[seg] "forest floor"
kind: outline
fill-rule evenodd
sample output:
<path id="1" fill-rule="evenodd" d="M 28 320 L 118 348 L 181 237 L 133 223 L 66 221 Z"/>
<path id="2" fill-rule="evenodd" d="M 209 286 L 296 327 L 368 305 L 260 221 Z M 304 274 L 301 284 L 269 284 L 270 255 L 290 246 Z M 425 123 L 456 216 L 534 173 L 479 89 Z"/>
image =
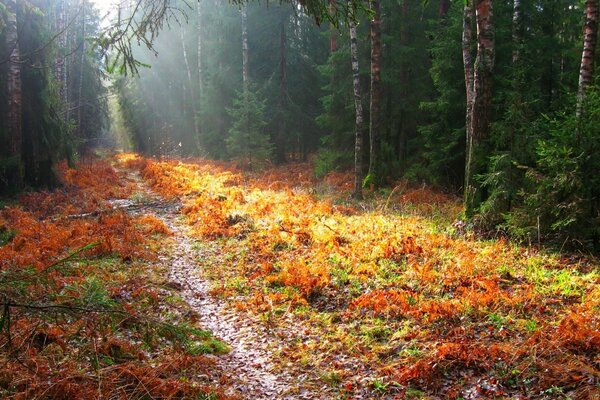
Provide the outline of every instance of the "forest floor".
<path id="1" fill-rule="evenodd" d="M 438 399 L 512 398 L 521 399 L 600 399 L 600 262 L 590 256 L 554 253 L 512 243 L 502 239 L 481 240 L 457 222 L 461 209 L 459 200 L 423 187 L 411 188 L 401 182 L 392 190 L 367 193 L 366 201 L 349 200 L 352 178 L 349 174 L 333 173 L 318 181 L 306 163 L 246 173 L 227 163 L 145 159 L 130 153 L 107 158 L 86 160 L 73 169 L 61 166 L 62 189 L 51 192 L 30 193 L 0 210 L 0 298 L 4 307 L 0 321 L 0 398 L 24 399 L 126 398 L 265 399 Z"/>

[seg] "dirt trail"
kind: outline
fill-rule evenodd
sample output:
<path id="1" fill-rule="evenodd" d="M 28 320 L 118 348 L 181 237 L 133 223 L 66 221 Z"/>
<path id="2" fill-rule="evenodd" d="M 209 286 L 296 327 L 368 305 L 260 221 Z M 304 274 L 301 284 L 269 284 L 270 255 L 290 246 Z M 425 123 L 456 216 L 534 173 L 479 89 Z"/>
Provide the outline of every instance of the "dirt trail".
<path id="1" fill-rule="evenodd" d="M 293 373 L 282 369 L 281 364 L 277 364 L 269 348 L 276 339 L 265 330 L 256 319 L 249 315 L 245 315 L 228 308 L 224 301 L 218 299 L 210 294 L 210 283 L 202 274 L 202 260 L 218 260 L 223 258 L 217 243 L 202 242 L 200 246 L 194 245 L 189 226 L 183 221 L 179 204 L 164 202 L 164 206 L 160 205 L 145 209 L 144 212 L 153 214 L 158 218 L 164 221 L 174 234 L 174 246 L 165 249 L 158 257 L 168 268 L 169 274 L 168 278 L 180 287 L 182 297 L 198 315 L 200 326 L 213 332 L 214 336 L 227 343 L 232 351 L 217 358 L 223 369 L 231 378 L 233 382 L 231 395 L 237 395 L 245 399 L 317 399 L 330 399 L 335 397 L 323 385 L 321 390 L 315 388 L 319 384 L 306 373 Z M 137 175 L 128 177 L 139 184 L 139 189 L 146 197 L 151 197 L 154 204 L 160 203 L 160 197 L 153 193 Z"/>

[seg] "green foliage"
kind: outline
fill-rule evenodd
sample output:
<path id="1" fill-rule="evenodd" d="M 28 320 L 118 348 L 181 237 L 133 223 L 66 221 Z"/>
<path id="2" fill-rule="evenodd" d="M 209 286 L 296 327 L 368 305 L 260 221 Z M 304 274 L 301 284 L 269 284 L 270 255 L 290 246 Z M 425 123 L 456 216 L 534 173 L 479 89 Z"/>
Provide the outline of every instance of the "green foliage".
<path id="1" fill-rule="evenodd" d="M 265 103 L 253 89 L 249 88 L 238 93 L 238 97 L 234 100 L 233 107 L 227 110 L 233 121 L 226 142 L 227 150 L 230 157 L 249 161 L 251 165 L 254 161 L 260 163 L 269 159 L 272 153 L 272 147 L 269 136 L 263 131 L 267 123 L 264 117 L 265 107 Z"/>
<path id="2" fill-rule="evenodd" d="M 408 177 L 413 180 L 430 182 L 437 185 L 458 187 L 462 185 L 464 175 L 465 129 L 465 102 L 464 75 L 460 40 L 455 39 L 461 37 L 462 31 L 462 6 L 452 4 L 448 15 L 444 21 L 433 21 L 429 29 L 434 38 L 429 45 L 432 56 L 432 64 L 429 72 L 436 92 L 435 97 L 429 101 L 422 101 L 420 106 L 425 115 L 424 123 L 419 126 L 419 132 L 423 138 L 422 162 L 413 164 L 409 169 Z"/>
<path id="3" fill-rule="evenodd" d="M 98 31 L 99 19 L 90 2 L 81 10 L 80 3 L 73 0 L 64 0 L 66 11 L 65 19 L 72 20 L 68 36 L 61 36 L 56 33 L 60 2 L 33 0 L 29 2 L 17 2 L 18 47 L 22 58 L 19 62 L 21 77 L 21 92 L 22 150 L 20 156 L 13 155 L 6 144 L 11 136 L 20 134 L 8 131 L 7 118 L 7 94 L 5 90 L 0 91 L 0 139 L 2 146 L 0 153 L 0 192 L 10 193 L 23 187 L 18 187 L 14 177 L 19 175 L 15 171 L 23 171 L 25 184 L 32 187 L 54 187 L 57 183 L 54 165 L 61 159 L 71 161 L 79 144 L 81 150 L 100 143 L 106 122 L 105 103 L 105 90 L 100 69 L 98 54 L 88 53 L 85 49 L 83 32 L 92 37 Z M 0 59 L 8 60 L 10 49 L 5 47 L 4 32 L 0 32 Z M 0 85 L 5 89 L 8 61 L 0 67 Z M 64 65 L 58 56 L 67 55 L 68 62 Z M 77 13 L 85 13 L 86 19 L 78 18 Z M 65 75 L 59 73 L 59 67 L 64 68 Z"/>
<path id="4" fill-rule="evenodd" d="M 2 227 L 0 227 L 0 247 L 1 247 L 11 242 L 12 240 L 16 235 L 16 231 Z"/>
<path id="5" fill-rule="evenodd" d="M 531 136 L 539 138 L 535 141 L 535 163 L 531 166 L 498 165 L 499 157 L 492 160 L 498 171 L 485 177 L 487 185 L 494 188 L 491 199 L 501 199 L 507 201 L 501 194 L 510 192 L 505 189 L 515 179 L 510 179 L 510 169 L 522 177 L 523 183 L 514 204 L 504 216 L 504 227 L 515 236 L 534 238 L 538 235 L 563 243 L 592 246 L 598 248 L 600 235 L 600 178 L 597 172 L 600 168 L 600 129 L 597 123 L 600 113 L 600 97 L 596 90 L 588 94 L 583 116 L 578 120 L 574 113 L 558 113 L 551 117 L 543 116 L 531 127 Z M 488 208 L 493 209 L 493 202 Z"/>
<path id="6" fill-rule="evenodd" d="M 320 150 L 315 161 L 315 175 L 320 179 L 332 171 L 345 169 L 350 167 L 353 162 L 353 153 L 333 150 Z"/>

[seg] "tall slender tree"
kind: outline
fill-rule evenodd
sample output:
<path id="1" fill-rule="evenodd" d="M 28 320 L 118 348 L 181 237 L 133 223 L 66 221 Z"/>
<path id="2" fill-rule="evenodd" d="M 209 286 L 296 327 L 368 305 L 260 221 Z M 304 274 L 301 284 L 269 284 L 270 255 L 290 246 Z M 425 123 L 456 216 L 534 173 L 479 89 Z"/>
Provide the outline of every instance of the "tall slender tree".
<path id="1" fill-rule="evenodd" d="M 520 48 L 522 44 L 522 36 L 523 32 L 522 17 L 523 19 L 522 11 L 522 7 L 521 0 L 513 0 L 513 6 L 512 29 L 512 37 L 513 45 L 512 60 L 513 64 L 517 64 L 519 60 L 520 54 Z"/>
<path id="2" fill-rule="evenodd" d="M 81 142 L 80 147 L 83 151 L 87 151 L 89 144 L 84 139 L 85 136 L 83 120 L 82 118 L 83 114 L 83 110 L 85 103 L 83 96 L 84 76 L 86 64 L 86 48 L 87 50 L 86 42 L 86 10 L 87 4 L 86 0 L 81 0 L 81 15 L 80 19 L 81 29 L 81 39 L 80 50 L 79 71 L 78 92 L 77 103 L 77 134 L 78 138 Z"/>
<path id="3" fill-rule="evenodd" d="M 17 0 L 8 0 L 5 2 L 6 12 L 6 22 L 5 33 L 6 47 L 9 53 L 7 76 L 7 88 L 8 110 L 7 120 L 8 124 L 8 132 L 10 139 L 10 146 L 9 155 L 13 161 L 11 162 L 14 173 L 11 177 L 15 186 L 21 186 L 23 179 L 22 157 L 23 135 L 22 125 L 23 99 L 22 86 L 21 63 L 18 29 L 18 7 Z"/>
<path id="4" fill-rule="evenodd" d="M 493 0 L 476 0 L 477 50 L 477 56 L 474 64 L 473 81 L 471 124 L 470 128 L 471 133 L 467 138 L 467 161 L 465 183 L 465 212 L 467 217 L 472 217 L 482 198 L 481 188 L 475 178 L 483 172 L 484 160 L 487 156 L 484 145 L 488 137 L 491 124 L 491 107 L 493 71 L 495 59 L 495 33 L 493 21 Z"/>
<path id="5" fill-rule="evenodd" d="M 381 179 L 380 175 L 381 151 L 381 132 L 382 128 L 381 121 L 381 21 L 381 6 L 379 0 L 370 0 L 370 6 L 372 14 L 372 19 L 370 23 L 371 49 L 371 76 L 370 99 L 370 123 L 369 127 L 370 143 L 369 176 L 373 183 L 378 184 Z"/>
<path id="6" fill-rule="evenodd" d="M 466 0 L 464 4 L 463 17 L 462 52 L 464 69 L 466 101 L 465 126 L 467 148 L 466 148 L 465 171 L 465 179 L 464 192 L 465 202 L 470 195 L 469 191 L 473 189 L 469 186 L 472 180 L 473 145 L 474 136 L 473 127 L 474 80 L 474 67 L 472 51 L 473 43 L 473 26 L 475 18 L 475 9 L 473 5 L 473 0 Z"/>
<path id="7" fill-rule="evenodd" d="M 188 108 L 191 110 L 192 116 L 191 118 L 194 130 L 194 135 L 196 142 L 197 150 L 199 151 L 201 146 L 198 119 L 197 102 L 196 93 L 192 76 L 191 63 L 190 65 L 187 48 L 185 33 L 185 26 L 181 26 L 180 33 L 180 37 L 182 49 L 182 54 L 186 71 L 187 83 L 182 89 L 182 93 L 187 95 L 189 102 Z"/>
<path id="8" fill-rule="evenodd" d="M 202 151 L 203 124 L 201 120 L 201 116 L 203 112 L 205 85 L 205 76 L 203 47 L 202 0 L 197 0 L 196 28 L 197 50 L 197 70 L 198 76 L 197 83 L 198 89 L 196 99 L 195 113 L 194 117 L 196 121 L 195 123 L 196 131 L 196 143 L 198 148 L 198 152 Z"/>
<path id="9" fill-rule="evenodd" d="M 363 113 L 358 54 L 357 33 L 356 24 L 353 20 L 349 21 L 350 41 L 350 48 L 353 83 L 353 87 L 355 111 L 355 144 L 354 159 L 354 189 L 353 196 L 358 199 L 362 199 L 362 187 L 364 172 L 363 152 L 364 134 L 364 118 Z"/>
<path id="10" fill-rule="evenodd" d="M 438 12 L 438 17 L 441 18 L 445 18 L 447 15 L 450 8 L 451 3 L 450 0 L 441 0 L 439 1 Z"/>
<path id="11" fill-rule="evenodd" d="M 63 120 L 68 120 L 69 107 L 68 102 L 68 92 L 67 69 L 67 55 L 66 57 L 67 49 L 67 19 L 66 0 L 58 0 L 57 21 L 56 26 L 59 34 L 58 43 L 58 56 L 55 65 L 55 78 L 59 85 L 59 96 L 65 108 L 63 112 Z"/>
<path id="12" fill-rule="evenodd" d="M 241 13 L 242 35 L 242 67 L 243 87 L 244 91 L 248 91 L 249 77 L 248 46 L 248 34 L 247 11 L 247 7 L 245 3 L 241 7 Z"/>
<path id="13" fill-rule="evenodd" d="M 576 112 L 578 118 L 584 112 L 583 107 L 586 94 L 586 90 L 592 81 L 594 68 L 594 63 L 598 34 L 598 14 L 599 16 L 598 0 L 585 0 L 585 23 L 583 33 L 583 50 L 580 68 L 578 88 L 577 99 L 577 105 Z"/>

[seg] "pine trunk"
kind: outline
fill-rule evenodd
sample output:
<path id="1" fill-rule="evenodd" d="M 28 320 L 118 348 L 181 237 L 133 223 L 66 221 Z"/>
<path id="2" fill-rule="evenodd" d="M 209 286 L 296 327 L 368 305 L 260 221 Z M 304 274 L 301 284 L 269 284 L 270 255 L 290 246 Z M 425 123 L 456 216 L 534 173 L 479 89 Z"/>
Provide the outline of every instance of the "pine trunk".
<path id="1" fill-rule="evenodd" d="M 248 41 L 247 18 L 247 7 L 244 3 L 241 8 L 242 35 L 242 62 L 243 72 L 242 70 L 243 78 L 243 85 L 244 91 L 248 91 L 249 77 L 248 54 Z"/>
<path id="2" fill-rule="evenodd" d="M 462 49 L 465 81 L 466 99 L 465 127 L 466 137 L 465 181 L 464 194 L 466 202 L 468 184 L 471 180 L 471 174 L 472 152 L 473 148 L 472 143 L 473 133 L 472 122 L 474 91 L 474 69 L 472 53 L 473 29 L 473 24 L 475 15 L 472 0 L 466 0 L 464 5 L 463 18 Z"/>
<path id="3" fill-rule="evenodd" d="M 19 41 L 17 23 L 17 17 L 18 13 L 17 0 L 6 0 L 5 4 L 6 20 L 5 33 L 6 47 L 9 54 L 9 61 L 7 71 L 7 97 L 8 101 L 7 120 L 8 131 L 10 139 L 9 146 L 9 156 L 14 159 L 14 174 L 11 178 L 12 184 L 17 187 L 21 186 L 23 182 L 23 172 L 22 155 L 23 139 L 22 116 L 23 103 L 22 98 L 22 83 Z"/>
<path id="4" fill-rule="evenodd" d="M 356 116 L 355 121 L 355 162 L 354 185 L 354 190 L 353 197 L 358 199 L 362 198 L 362 184 L 364 171 L 363 160 L 364 126 L 361 89 L 360 80 L 360 75 L 358 57 L 357 34 L 355 22 L 349 21 L 350 39 L 351 62 L 353 79 L 353 86 L 355 109 Z"/>
<path id="5" fill-rule="evenodd" d="M 369 174 L 372 182 L 378 184 L 381 179 L 380 174 L 381 132 L 381 30 L 381 10 L 379 0 L 370 0 L 370 7 L 373 14 L 373 18 L 370 25 L 371 35 L 371 77 L 370 100 L 370 124 L 369 128 L 370 138 L 370 155 Z"/>
<path id="6" fill-rule="evenodd" d="M 337 30 L 333 24 L 334 23 L 330 24 L 329 35 L 329 41 L 330 53 L 332 54 L 336 52 L 337 50 Z M 336 0 L 330 0 L 329 3 L 330 12 L 332 12 L 333 13 L 336 7 Z"/>
<path id="7" fill-rule="evenodd" d="M 473 82 L 472 101 L 470 133 L 467 133 L 467 155 L 465 181 L 465 213 L 467 217 L 472 217 L 475 210 L 482 200 L 481 189 L 474 177 L 483 172 L 481 160 L 487 155 L 482 145 L 489 135 L 491 114 L 491 104 L 493 69 L 495 58 L 495 36 L 493 22 L 493 0 L 476 0 L 477 48 L 477 54 L 473 71 Z"/>
<path id="8" fill-rule="evenodd" d="M 444 18 L 447 16 L 450 6 L 450 0 L 440 0 L 438 10 L 438 17 L 440 18 Z"/>
<path id="9" fill-rule="evenodd" d="M 594 62 L 598 32 L 598 0 L 585 0 L 585 23 L 583 33 L 584 38 L 583 45 L 583 50 L 580 68 L 578 89 L 576 113 L 578 118 L 582 115 L 587 86 L 588 87 L 592 81 L 594 66 Z"/>

